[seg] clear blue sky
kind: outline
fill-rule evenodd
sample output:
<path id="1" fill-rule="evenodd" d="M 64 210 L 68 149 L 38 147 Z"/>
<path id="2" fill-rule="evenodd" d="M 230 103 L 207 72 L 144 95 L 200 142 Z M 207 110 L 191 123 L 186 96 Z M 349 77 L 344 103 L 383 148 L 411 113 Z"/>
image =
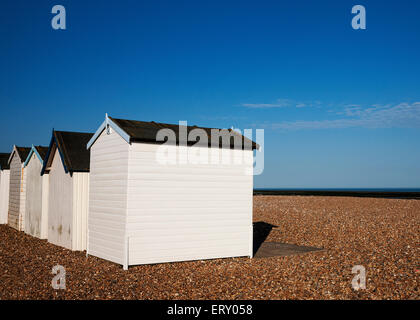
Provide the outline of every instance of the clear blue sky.
<path id="1" fill-rule="evenodd" d="M 186 119 L 191 124 L 214 127 L 265 128 L 265 170 L 263 175 L 255 177 L 255 187 L 420 187 L 420 1 L 299 1 L 175 1 L 14 1 L 2 1 L 0 12 L 0 107 L 0 152 L 9 152 L 13 145 L 48 144 L 52 130 L 95 131 L 107 112 L 114 117 L 173 123 Z M 51 8 L 57 4 L 65 5 L 67 13 L 67 30 L 53 30 L 51 26 Z M 367 30 L 351 29 L 351 7 L 356 4 L 365 5 L 367 13 Z"/>

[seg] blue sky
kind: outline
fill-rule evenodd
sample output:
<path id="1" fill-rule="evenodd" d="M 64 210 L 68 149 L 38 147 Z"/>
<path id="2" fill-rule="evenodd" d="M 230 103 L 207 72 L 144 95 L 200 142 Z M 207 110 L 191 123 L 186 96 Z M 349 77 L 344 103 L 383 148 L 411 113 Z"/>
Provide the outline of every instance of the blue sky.
<path id="1" fill-rule="evenodd" d="M 105 111 L 115 117 L 173 123 L 183 120 L 202 126 L 265 129 L 265 171 L 254 179 L 255 187 L 420 187 L 420 35 L 419 2 L 412 1 L 173 1 L 15 1 L 2 1 L 0 13 L 0 107 L 0 152 L 9 152 L 13 145 L 48 144 L 52 130 L 95 131 L 103 119 Z M 53 30 L 51 26 L 51 8 L 57 4 L 65 5 L 67 15 L 67 30 Z M 366 7 L 367 30 L 353 30 L 351 26 L 351 7 L 359 3 Z"/>

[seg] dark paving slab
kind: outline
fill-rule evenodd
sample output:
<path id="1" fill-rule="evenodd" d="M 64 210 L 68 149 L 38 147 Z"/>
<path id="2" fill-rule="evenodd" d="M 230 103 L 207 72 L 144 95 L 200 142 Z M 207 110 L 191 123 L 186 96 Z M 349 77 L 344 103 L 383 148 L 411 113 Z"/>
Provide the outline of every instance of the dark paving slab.
<path id="1" fill-rule="evenodd" d="M 323 250 L 322 248 L 311 247 L 305 246 L 300 246 L 292 244 L 283 243 L 277 242 L 263 242 L 259 247 L 254 257 L 257 258 L 262 258 L 278 256 L 287 256 L 297 254 L 301 254 L 309 252 Z"/>

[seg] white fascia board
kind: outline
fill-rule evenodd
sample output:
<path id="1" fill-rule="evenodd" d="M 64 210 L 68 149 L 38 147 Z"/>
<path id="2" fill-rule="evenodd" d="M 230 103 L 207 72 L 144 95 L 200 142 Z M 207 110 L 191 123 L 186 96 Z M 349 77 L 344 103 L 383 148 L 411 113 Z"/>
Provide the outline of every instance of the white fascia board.
<path id="1" fill-rule="evenodd" d="M 43 161 L 37 150 L 36 150 L 35 146 L 32 145 L 32 146 L 31 150 L 26 159 L 24 163 L 24 167 L 26 167 L 30 160 L 33 153 L 35 153 L 39 160 L 40 160 L 41 164 L 43 164 Z"/>
<path id="2" fill-rule="evenodd" d="M 106 116 L 105 121 L 102 123 L 93 136 L 90 140 L 87 145 L 87 149 L 91 149 L 90 148 L 102 132 L 104 130 L 105 130 L 108 125 L 116 132 L 128 143 L 130 143 L 130 136 L 122 129 L 110 119 L 109 119 L 107 115 Z"/>
<path id="3" fill-rule="evenodd" d="M 9 157 L 8 162 L 9 166 L 11 161 L 11 160 L 15 152 L 17 153 L 16 145 L 14 145 L 13 148 L 12 152 Z"/>
<path id="4" fill-rule="evenodd" d="M 99 136 L 105 128 L 106 126 L 106 119 L 100 126 L 97 130 L 93 136 L 89 141 L 87 145 L 87 149 L 89 149 Z"/>
<path id="5" fill-rule="evenodd" d="M 111 119 L 108 118 L 106 119 L 110 127 L 116 131 L 126 142 L 130 144 L 130 137 L 127 133 L 111 120 Z"/>

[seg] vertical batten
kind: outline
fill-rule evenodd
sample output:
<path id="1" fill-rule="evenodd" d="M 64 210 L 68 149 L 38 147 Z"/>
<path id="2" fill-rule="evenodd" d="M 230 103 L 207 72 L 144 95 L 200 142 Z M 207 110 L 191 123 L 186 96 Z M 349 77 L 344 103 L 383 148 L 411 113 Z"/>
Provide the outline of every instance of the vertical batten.
<path id="1" fill-rule="evenodd" d="M 87 218 L 88 210 L 89 184 L 89 173 L 84 173 L 75 172 L 73 175 L 73 250 L 79 250 L 81 251 L 86 250 Z"/>
<path id="2" fill-rule="evenodd" d="M 43 239 L 47 239 L 48 237 L 48 217 L 49 195 L 49 174 L 44 174 L 42 177 L 42 197 L 41 222 L 41 227 L 40 238 Z"/>

